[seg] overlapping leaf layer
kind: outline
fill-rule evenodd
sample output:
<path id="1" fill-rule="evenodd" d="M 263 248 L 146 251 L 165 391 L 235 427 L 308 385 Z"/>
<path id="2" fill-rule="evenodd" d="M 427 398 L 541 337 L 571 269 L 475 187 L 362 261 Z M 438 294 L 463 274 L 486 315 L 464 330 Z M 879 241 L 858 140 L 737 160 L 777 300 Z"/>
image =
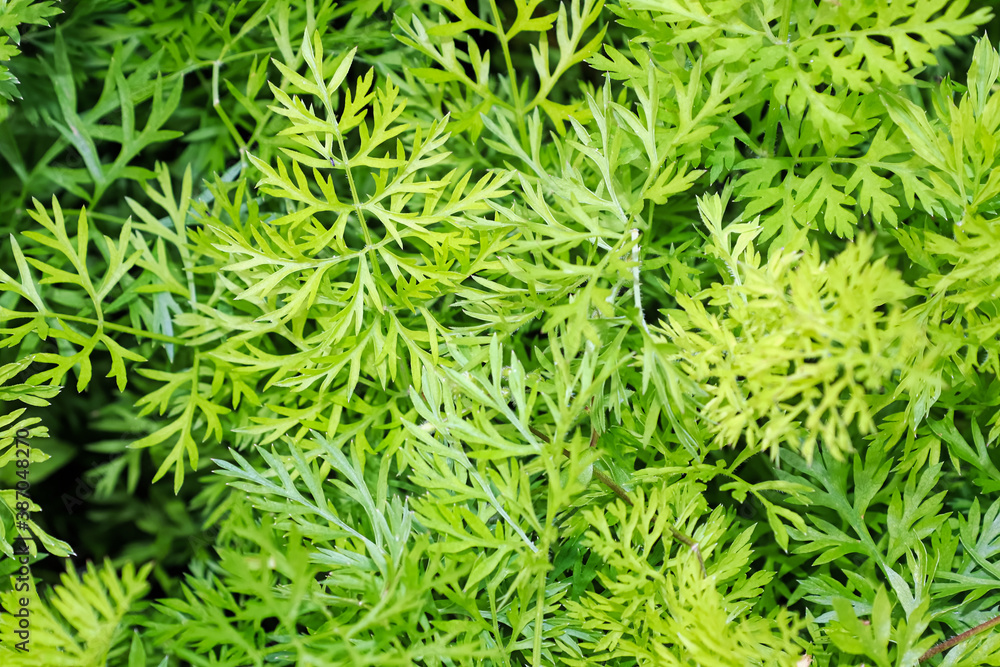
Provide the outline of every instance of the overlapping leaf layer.
<path id="1" fill-rule="evenodd" d="M 178 2 L 0 0 L 0 395 L 11 407 L 0 420 L 0 572 L 14 576 L 0 587 L 0 656 L 4 665 L 838 665 L 940 662 L 932 646 L 1000 615 L 1000 479 L 994 446 L 1000 434 L 1000 56 L 983 30 L 993 13 L 970 0 L 514 0 Z M 945 653 L 948 666 L 1000 664 L 1000 634 L 978 633 Z M 46 556 L 69 557 L 75 551 L 105 564 L 72 567 L 56 582 Z M 30 642 L 10 619 L 25 598 L 32 608 Z M 30 587 L 15 590 L 29 532 Z"/>

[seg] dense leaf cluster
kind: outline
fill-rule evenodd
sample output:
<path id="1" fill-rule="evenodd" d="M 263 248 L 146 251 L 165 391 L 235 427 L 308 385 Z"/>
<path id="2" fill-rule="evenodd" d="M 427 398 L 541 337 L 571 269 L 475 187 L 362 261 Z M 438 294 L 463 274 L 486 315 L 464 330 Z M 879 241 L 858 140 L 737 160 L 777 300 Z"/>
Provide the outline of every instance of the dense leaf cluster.
<path id="1" fill-rule="evenodd" d="M 0 398 L 11 406 L 0 419 L 0 574 L 16 572 L 18 537 L 32 531 L 31 646 L 21 652 L 10 613 L 0 614 L 3 665 L 833 665 L 1000 664 L 1000 635 L 980 632 L 952 647 L 931 647 L 1000 615 L 1000 477 L 994 447 L 1000 433 L 1000 56 L 982 30 L 993 14 L 964 0 L 692 0 L 334 1 L 0 0 Z M 71 566 L 56 583 L 46 557 L 72 555 L 106 561 Z M 24 595 L 3 580 L 0 604 L 9 613 Z M 18 429 L 30 432 L 31 457 L 18 464 Z M 31 481 L 30 511 L 19 511 L 18 481 Z"/>

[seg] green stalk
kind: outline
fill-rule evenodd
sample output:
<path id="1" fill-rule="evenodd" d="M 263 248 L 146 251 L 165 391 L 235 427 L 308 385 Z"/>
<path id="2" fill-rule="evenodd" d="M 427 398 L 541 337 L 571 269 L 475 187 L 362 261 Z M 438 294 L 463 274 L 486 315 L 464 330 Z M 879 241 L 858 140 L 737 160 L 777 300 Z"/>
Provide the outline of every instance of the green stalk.
<path id="1" fill-rule="evenodd" d="M 489 0 L 499 40 L 502 48 L 507 69 L 515 108 L 515 117 L 518 127 L 522 145 L 528 146 L 528 137 L 525 122 L 525 113 L 524 104 L 521 98 L 510 53 L 507 36 L 503 28 L 498 9 L 495 0 Z"/>

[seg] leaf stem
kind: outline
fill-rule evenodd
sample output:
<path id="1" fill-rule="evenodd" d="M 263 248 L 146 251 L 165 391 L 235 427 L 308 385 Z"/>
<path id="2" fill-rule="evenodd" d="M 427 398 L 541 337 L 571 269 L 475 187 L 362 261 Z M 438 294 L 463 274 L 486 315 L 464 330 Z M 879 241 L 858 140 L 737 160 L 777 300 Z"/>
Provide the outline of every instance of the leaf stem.
<path id="1" fill-rule="evenodd" d="M 791 18 L 792 0 L 785 0 L 779 27 L 779 38 L 782 44 L 787 43 L 789 35 Z"/>
<path id="2" fill-rule="evenodd" d="M 515 110 L 515 119 L 518 127 L 522 145 L 528 145 L 528 138 L 525 123 L 526 112 L 521 98 L 516 76 L 516 71 L 513 65 L 510 53 L 507 34 L 504 29 L 495 0 L 489 0 L 496 27 L 497 35 L 501 45 L 508 73 Z"/>
<path id="3" fill-rule="evenodd" d="M 43 312 L 39 311 L 37 315 L 20 313 L 8 311 L 7 315 L 12 319 L 17 318 L 35 318 L 40 317 L 60 320 L 77 322 L 132 335 L 138 338 L 142 338 L 181 345 L 189 343 L 184 339 L 139 329 L 106 321 L 100 322 L 90 317 L 51 312 L 47 311 Z M 0 332 L 5 333 L 10 330 L 0 328 Z"/>
<path id="4" fill-rule="evenodd" d="M 923 662 L 940 653 L 972 637 L 1000 624 L 1000 615 L 999 615 L 963 633 L 959 634 L 939 643 L 927 651 L 918 659 L 918 663 Z"/>

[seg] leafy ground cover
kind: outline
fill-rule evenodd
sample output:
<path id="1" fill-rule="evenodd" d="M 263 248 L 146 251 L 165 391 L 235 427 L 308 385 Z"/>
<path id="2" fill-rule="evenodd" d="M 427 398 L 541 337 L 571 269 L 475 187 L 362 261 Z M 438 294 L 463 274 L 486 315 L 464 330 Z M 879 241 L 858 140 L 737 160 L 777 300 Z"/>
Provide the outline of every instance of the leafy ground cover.
<path id="1" fill-rule="evenodd" d="M 1000 472 L 995 444 L 1000 434 L 1000 58 L 986 30 L 998 31 L 990 3 L 965 0 L 518 0 L 348 1 L 0 0 L 0 480 L 0 662 L 5 665 L 783 665 L 1000 665 Z"/>

